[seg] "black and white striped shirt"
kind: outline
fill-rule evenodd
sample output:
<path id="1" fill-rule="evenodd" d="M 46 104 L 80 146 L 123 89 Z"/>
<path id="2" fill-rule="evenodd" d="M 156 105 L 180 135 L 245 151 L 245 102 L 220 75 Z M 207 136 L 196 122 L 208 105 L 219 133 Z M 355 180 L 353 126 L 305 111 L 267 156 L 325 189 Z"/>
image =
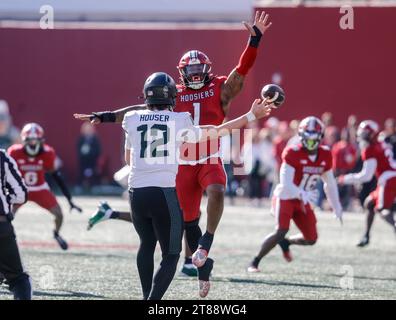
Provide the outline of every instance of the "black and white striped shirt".
<path id="1" fill-rule="evenodd" d="M 6 153 L 5 150 L 0 150 L 0 215 L 7 215 L 11 213 L 11 204 L 22 204 L 26 202 L 28 193 L 26 186 L 22 177 L 19 171 L 15 160 Z"/>

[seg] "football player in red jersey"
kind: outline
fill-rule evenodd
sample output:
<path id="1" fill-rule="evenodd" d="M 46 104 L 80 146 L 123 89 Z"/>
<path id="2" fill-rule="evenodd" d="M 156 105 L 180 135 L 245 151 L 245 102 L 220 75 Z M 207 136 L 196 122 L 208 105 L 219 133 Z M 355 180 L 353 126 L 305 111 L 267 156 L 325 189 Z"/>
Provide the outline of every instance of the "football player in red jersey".
<path id="1" fill-rule="evenodd" d="M 289 245 L 314 245 L 318 238 L 315 215 L 311 205 L 318 198 L 317 187 L 318 180 L 323 178 L 326 195 L 335 213 L 336 217 L 342 221 L 342 208 L 339 199 L 337 184 L 332 169 L 332 156 L 329 148 L 320 145 L 324 135 L 324 125 L 317 117 L 307 117 L 299 124 L 299 136 L 302 144 L 288 147 L 283 151 L 280 173 L 280 182 L 274 191 L 273 204 L 273 210 L 277 223 L 275 231 L 266 237 L 257 256 L 253 260 L 248 268 L 248 272 L 259 272 L 258 266 L 262 258 L 268 254 L 278 243 L 281 247 L 286 261 L 292 261 Z M 285 238 L 292 219 L 302 234 Z"/>
<path id="2" fill-rule="evenodd" d="M 59 170 L 57 170 L 55 165 L 56 155 L 55 150 L 50 146 L 44 143 L 44 131 L 41 126 L 35 123 L 29 123 L 24 126 L 21 133 L 21 139 L 24 144 L 15 144 L 8 149 L 9 155 L 14 158 L 23 177 L 28 188 L 28 201 L 34 202 L 48 211 L 55 216 L 55 228 L 53 232 L 53 236 L 63 250 L 67 250 L 68 246 L 67 243 L 59 234 L 63 221 L 63 217 L 62 210 L 57 201 L 55 196 L 51 191 L 45 179 L 45 173 L 50 173 L 59 186 L 69 203 L 71 210 L 75 209 L 80 212 L 83 211 L 73 203 L 71 195 L 65 183 Z M 18 205 L 13 207 L 14 214 L 22 206 Z"/>
<path id="3" fill-rule="evenodd" d="M 361 150 L 361 157 L 363 161 L 363 166 L 361 172 L 342 176 L 338 178 L 339 183 L 344 184 L 360 184 L 370 181 L 375 174 L 377 181 L 377 188 L 367 198 L 365 202 L 365 206 L 368 211 L 366 229 L 366 231 L 362 239 L 357 245 L 363 247 L 369 245 L 370 232 L 374 218 L 375 212 L 379 212 L 384 219 L 393 227 L 396 233 L 396 227 L 393 215 L 392 208 L 393 204 L 396 199 L 396 162 L 393 158 L 393 154 L 392 147 L 384 142 L 378 142 L 377 138 L 379 131 L 379 127 L 377 123 L 371 120 L 367 120 L 360 123 L 357 133 L 359 143 Z"/>
<path id="4" fill-rule="evenodd" d="M 176 183 L 176 187 L 180 204 L 183 210 L 187 242 L 191 250 L 195 252 L 191 260 L 202 272 L 198 271 L 200 278 L 207 288 L 210 270 L 206 270 L 204 266 L 213 241 L 214 234 L 220 221 L 223 212 L 226 177 L 218 151 L 218 140 L 214 146 L 207 143 L 195 145 L 187 145 L 182 153 L 184 164 L 180 165 Z M 250 34 L 249 42 L 241 56 L 238 65 L 232 70 L 228 76 L 216 76 L 211 73 L 211 62 L 205 53 L 196 50 L 192 50 L 183 55 L 178 64 L 180 79 L 175 110 L 177 112 L 190 112 L 194 120 L 194 125 L 218 125 L 222 123 L 230 107 L 231 100 L 241 91 L 246 76 L 253 65 L 257 55 L 258 46 L 262 36 L 271 25 L 268 14 L 257 11 L 255 17 L 254 24 L 244 23 Z M 143 106 L 131 106 L 111 112 L 97 112 L 90 115 L 74 114 L 75 118 L 82 120 L 88 120 L 94 123 L 107 122 L 114 122 L 121 123 L 126 112 Z M 125 212 L 112 212 L 108 204 L 104 204 L 99 207 L 98 215 L 94 215 L 89 225 L 111 218 L 131 221 L 130 214 Z M 207 225 L 205 234 L 203 236 L 199 226 L 200 204 L 204 190 L 208 196 L 207 215 Z M 201 296 L 207 294 L 207 290 L 201 290 Z"/>

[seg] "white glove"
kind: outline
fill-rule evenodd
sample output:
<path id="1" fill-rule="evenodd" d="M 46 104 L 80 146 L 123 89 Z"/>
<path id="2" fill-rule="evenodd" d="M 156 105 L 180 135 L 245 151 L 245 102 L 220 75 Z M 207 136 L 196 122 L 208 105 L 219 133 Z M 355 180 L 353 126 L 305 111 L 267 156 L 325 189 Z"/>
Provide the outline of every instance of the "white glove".
<path id="1" fill-rule="evenodd" d="M 316 204 L 319 198 L 319 193 L 317 189 L 316 189 L 309 191 L 301 190 L 300 197 L 301 195 L 301 199 L 305 205 L 309 203 L 314 204 Z"/>

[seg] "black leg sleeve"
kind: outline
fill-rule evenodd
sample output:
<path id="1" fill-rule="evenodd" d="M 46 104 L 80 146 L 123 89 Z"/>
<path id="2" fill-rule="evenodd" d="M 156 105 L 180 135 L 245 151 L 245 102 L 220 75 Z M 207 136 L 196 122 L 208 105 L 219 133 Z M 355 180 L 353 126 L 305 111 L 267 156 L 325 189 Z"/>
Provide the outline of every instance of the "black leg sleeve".
<path id="1" fill-rule="evenodd" d="M 198 249 L 199 241 L 202 235 L 202 233 L 201 229 L 199 225 L 199 219 L 198 219 L 191 222 L 185 223 L 185 229 L 187 242 L 189 247 L 192 252 L 194 252 Z"/>
<path id="2" fill-rule="evenodd" d="M 163 296 L 168 288 L 175 274 L 177 268 L 177 264 L 180 256 L 180 254 L 169 254 L 164 256 L 163 257 L 160 266 L 154 278 L 152 291 L 149 297 L 149 300 L 161 300 Z"/>

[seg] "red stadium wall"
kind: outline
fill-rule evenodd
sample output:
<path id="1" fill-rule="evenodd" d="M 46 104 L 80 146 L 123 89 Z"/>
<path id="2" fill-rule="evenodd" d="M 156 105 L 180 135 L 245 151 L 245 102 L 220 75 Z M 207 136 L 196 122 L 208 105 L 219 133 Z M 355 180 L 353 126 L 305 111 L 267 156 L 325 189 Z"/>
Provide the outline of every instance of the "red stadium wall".
<path id="1" fill-rule="evenodd" d="M 246 30 L 238 30 L 83 30 L 64 29 L 46 30 L 16 28 L 0 28 L 0 98 L 5 99 L 9 102 L 15 123 L 19 126 L 32 121 L 41 123 L 46 129 L 48 143 L 54 145 L 65 164 L 68 175 L 75 178 L 77 169 L 76 142 L 81 124 L 71 118 L 74 112 L 109 109 L 139 102 L 142 84 L 147 75 L 155 71 L 165 71 L 177 77 L 176 65 L 180 56 L 189 49 L 196 48 L 206 52 L 214 64 L 213 71 L 218 74 L 227 74 L 235 66 L 247 40 Z M 281 73 L 283 86 L 287 95 L 287 103 L 275 115 L 287 120 L 303 117 L 310 114 L 320 115 L 323 111 L 332 111 L 338 124 L 343 124 L 349 114 L 356 113 L 360 119 L 373 118 L 381 122 L 387 117 L 396 116 L 394 104 L 396 100 L 395 80 L 396 68 L 396 8 L 355 8 L 355 29 L 343 31 L 339 27 L 340 12 L 338 8 L 269 8 L 274 27 L 265 35 L 254 70 L 249 74 L 243 93 L 233 103 L 230 118 L 245 111 L 264 83 L 270 82 L 274 73 Z M 107 125 L 100 127 L 99 132 L 110 173 L 122 166 L 122 131 L 119 126 Z"/>

